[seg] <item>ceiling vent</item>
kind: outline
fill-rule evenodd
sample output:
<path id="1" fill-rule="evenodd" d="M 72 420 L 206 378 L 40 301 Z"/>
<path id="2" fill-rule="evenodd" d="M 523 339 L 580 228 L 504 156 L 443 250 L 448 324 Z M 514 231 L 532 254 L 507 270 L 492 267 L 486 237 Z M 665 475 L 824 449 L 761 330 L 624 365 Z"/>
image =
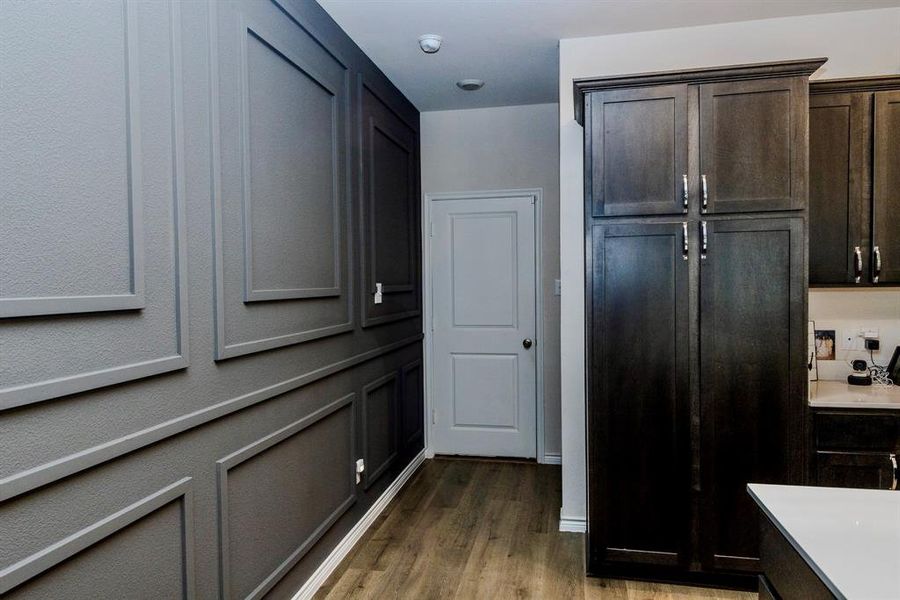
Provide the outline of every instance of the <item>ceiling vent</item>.
<path id="1" fill-rule="evenodd" d="M 461 89 L 467 91 L 475 91 L 481 89 L 484 85 L 484 81 L 479 79 L 464 79 L 457 82 L 456 85 Z"/>

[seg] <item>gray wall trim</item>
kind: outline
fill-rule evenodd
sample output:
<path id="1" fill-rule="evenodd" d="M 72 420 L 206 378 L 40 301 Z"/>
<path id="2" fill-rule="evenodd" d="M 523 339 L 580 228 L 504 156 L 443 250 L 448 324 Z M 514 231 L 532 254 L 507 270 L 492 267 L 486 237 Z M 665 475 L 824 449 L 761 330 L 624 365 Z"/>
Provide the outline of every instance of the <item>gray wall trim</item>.
<path id="1" fill-rule="evenodd" d="M 137 450 L 274 397 L 304 386 L 370 360 L 418 342 L 423 338 L 423 334 L 417 334 L 350 357 L 250 393 L 239 396 L 87 449 L 31 468 L 0 480 L 0 501 L 4 501 Z"/>
<path id="2" fill-rule="evenodd" d="M 279 0 L 270 0 L 275 6 L 291 19 L 293 23 L 310 36 L 311 39 L 345 69 L 348 69 L 349 61 L 338 49 L 327 43 L 330 38 L 328 34 L 318 29 L 315 24 L 302 18 L 289 4 Z"/>
<path id="3" fill-rule="evenodd" d="M 424 417 L 425 413 L 424 406 L 424 376 L 423 363 L 422 359 L 417 359 L 401 367 L 401 378 L 402 376 L 401 386 L 402 392 L 401 397 L 405 402 L 409 397 L 409 389 L 407 381 L 407 377 L 409 373 L 419 369 L 423 387 L 419 390 L 420 396 L 419 400 L 423 407 L 423 420 L 419 422 L 419 427 L 404 440 L 405 445 L 409 445 L 415 439 L 423 435 L 425 426 Z"/>
<path id="4" fill-rule="evenodd" d="M 224 251 L 223 242 L 221 160 L 220 116 L 219 93 L 220 95 L 218 42 L 219 28 L 217 0 L 208 0 L 209 16 L 210 105 L 210 139 L 213 218 L 214 308 L 215 334 L 215 360 L 222 360 L 336 335 L 353 330 L 355 326 L 352 302 L 352 287 L 348 292 L 346 301 L 347 320 L 342 323 L 250 341 L 228 344 L 226 340 L 224 274 Z M 274 3 L 278 8 L 293 18 L 280 4 Z M 352 269 L 352 262 L 348 259 L 347 269 Z M 351 242 L 348 234 L 348 249 Z M 242 32 L 247 30 L 242 26 Z"/>
<path id="5" fill-rule="evenodd" d="M 137 310 L 145 307 L 144 284 L 144 256 L 141 183 L 141 168 L 142 156 L 141 145 L 138 40 L 138 28 L 136 2 L 123 0 L 125 49 L 125 69 L 126 91 L 125 98 L 128 195 L 129 218 L 130 290 L 128 294 L 23 298 L 0 298 L 0 318 L 122 310 Z"/>
<path id="6" fill-rule="evenodd" d="M 339 124 L 340 115 L 347 112 L 340 110 L 342 103 L 346 106 L 347 90 L 347 72 L 345 66 L 343 90 L 336 90 L 308 62 L 280 47 L 255 24 L 248 24 L 242 12 L 239 17 L 240 21 L 241 77 L 241 129 L 242 181 L 245 281 L 245 302 L 341 296 L 342 292 L 342 237 L 341 232 L 342 196 L 346 191 L 340 184 L 341 164 L 339 153 L 342 143 Z M 247 34 L 251 34 L 331 95 L 332 167 L 332 204 L 334 237 L 332 241 L 334 256 L 333 270 L 334 286 L 319 288 L 270 289 L 257 290 L 253 286 L 252 249 L 253 245 L 252 230 L 252 198 L 250 182 L 250 100 Z"/>
<path id="7" fill-rule="evenodd" d="M 250 444 L 217 461 L 217 481 L 220 581 L 222 598 L 231 598 L 230 587 L 229 541 L 228 520 L 228 471 L 260 453 L 300 433 L 307 428 L 349 405 L 352 409 L 356 393 L 351 393 L 332 402 L 309 415 Z M 256 600 L 262 597 L 299 562 L 308 551 L 341 516 L 356 502 L 354 465 L 350 464 L 346 468 L 352 494 L 340 503 L 318 527 L 304 540 L 267 576 L 260 582 L 245 599 Z M 351 418 L 351 426 L 348 433 L 352 447 L 354 436 L 353 424 L 356 418 Z"/>
<path id="8" fill-rule="evenodd" d="M 397 372 L 393 371 L 365 385 L 362 390 L 362 416 L 363 424 L 362 428 L 363 454 L 366 466 L 364 486 L 364 490 L 368 490 L 394 462 L 398 455 L 397 440 L 398 418 L 399 412 L 398 401 L 399 387 L 397 379 Z M 388 433 L 392 438 L 394 449 L 380 466 L 372 468 L 370 464 L 368 426 L 367 422 L 368 414 L 368 400 L 370 393 L 392 382 L 394 383 L 394 391 L 392 416 L 394 424 L 394 430 Z"/>
<path id="9" fill-rule="evenodd" d="M 364 220 L 368 229 L 367 245 L 368 255 L 368 261 L 366 273 L 366 287 L 373 292 L 376 278 L 377 252 L 375 225 L 374 216 L 375 210 L 373 205 L 374 197 L 374 178 L 370 176 L 364 198 L 366 203 L 364 214 Z M 389 123 L 378 124 L 373 116 L 368 119 L 368 134 L 370 143 L 374 142 L 374 134 L 378 132 L 409 156 L 409 162 L 412 166 L 414 159 L 414 151 L 406 145 L 398 133 L 392 131 Z M 415 289 L 415 280 L 416 276 L 415 265 L 416 259 L 415 252 L 409 252 L 407 264 L 406 282 L 383 282 L 383 294 L 410 292 Z M 411 209 L 407 229 L 411 247 L 415 247 L 415 218 Z M 368 162 L 370 174 L 375 172 L 373 147 L 365 158 Z M 410 198 L 416 197 L 415 189 L 410 189 Z"/>
<path id="10" fill-rule="evenodd" d="M 192 599 L 194 594 L 192 478 L 186 477 L 61 540 L 34 554 L 0 571 L 0 594 L 4 594 L 13 588 L 21 584 L 85 550 L 174 501 L 180 498 L 182 510 L 183 590 L 184 598 Z"/>
<path id="11" fill-rule="evenodd" d="M 370 92 L 386 107 L 388 111 L 395 115 L 405 126 L 409 128 L 411 132 L 418 132 L 419 129 L 418 124 L 412 121 L 406 116 L 394 108 L 390 102 L 385 99 L 391 94 L 383 89 L 377 82 L 364 73 L 360 73 L 359 78 L 360 90 L 366 89 Z"/>
<path id="12" fill-rule="evenodd" d="M 171 131 L 173 152 L 173 248 L 175 259 L 176 348 L 175 354 L 156 359 L 69 376 L 0 389 L 0 411 L 181 369 L 188 367 L 188 306 L 185 231 L 184 133 L 182 91 L 182 60 L 180 2 L 172 1 L 170 11 L 171 86 L 173 91 Z M 143 242 L 140 193 L 140 147 L 139 120 L 136 116 L 137 108 L 137 15 L 134 3 L 129 1 L 126 14 L 127 31 L 135 33 L 127 35 L 129 92 L 128 101 L 130 118 L 129 129 L 129 163 L 133 165 L 129 178 L 132 200 L 132 270 L 135 295 L 121 298 L 140 298 L 140 304 L 127 308 L 144 308 Z M 90 305 L 104 297 L 103 303 L 112 302 L 115 296 L 101 297 L 83 297 L 72 300 L 75 304 L 86 303 Z M 58 312 L 73 313 L 87 310 L 69 310 L 69 299 L 43 299 L 50 303 L 63 301 L 58 307 L 67 309 Z M 101 310 L 119 310 L 126 307 L 107 307 Z M 0 302 L 0 317 L 21 315 L 3 315 L 3 306 Z M 49 312 L 33 312 L 28 315 L 53 314 Z M 15 299 L 24 302 L 32 303 L 31 299 Z"/>
<path id="13" fill-rule="evenodd" d="M 145 308 L 144 294 L 131 293 L 118 295 L 73 296 L 53 297 L 28 297 L 0 298 L 0 319 L 7 318 L 48 315 L 84 313 L 123 310 L 135 310 Z M 138 256 L 142 251 L 132 251 L 133 255 Z"/>
<path id="14" fill-rule="evenodd" d="M 360 160 L 364 167 L 359 169 L 360 209 L 360 232 L 364 254 L 368 259 L 361 260 L 361 278 L 363 283 L 360 290 L 361 326 L 365 328 L 421 316 L 421 294 L 416 295 L 416 309 L 373 317 L 369 315 L 369 299 L 375 290 L 376 241 L 372 217 L 373 179 L 366 179 L 366 172 L 372 173 L 374 156 L 371 151 L 366 155 L 366 134 L 372 141 L 374 132 L 377 128 L 392 141 L 410 154 L 410 170 L 417 170 L 419 163 L 417 148 L 406 148 L 398 135 L 387 131 L 385 126 L 376 125 L 373 118 L 369 118 L 366 129 L 361 126 L 358 133 L 361 155 Z M 373 80 L 360 72 L 357 81 L 357 123 L 364 123 L 363 117 L 364 97 L 366 91 L 372 94 L 387 110 L 398 118 L 410 131 L 414 137 L 418 138 L 418 126 L 392 107 Z M 419 250 L 417 217 L 410 213 L 409 236 L 411 248 L 409 273 L 412 281 L 405 284 L 385 285 L 383 292 L 387 294 L 414 292 L 419 284 L 418 256 Z M 417 210 L 419 199 L 419 176 L 411 184 L 411 210 Z"/>
<path id="15" fill-rule="evenodd" d="M 421 313 L 421 309 L 413 309 L 415 310 L 406 311 L 375 317 L 364 317 L 362 326 L 365 328 L 381 325 L 397 321 L 404 320 L 419 316 Z"/>

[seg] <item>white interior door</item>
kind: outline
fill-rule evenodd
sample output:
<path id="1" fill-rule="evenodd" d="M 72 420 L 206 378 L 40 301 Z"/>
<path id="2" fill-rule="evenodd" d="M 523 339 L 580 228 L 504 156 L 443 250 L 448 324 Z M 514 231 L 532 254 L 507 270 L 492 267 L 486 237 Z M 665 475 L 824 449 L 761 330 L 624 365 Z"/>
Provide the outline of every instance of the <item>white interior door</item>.
<path id="1" fill-rule="evenodd" d="M 536 339 L 535 230 L 534 199 L 530 195 L 432 201 L 431 267 L 433 330 L 433 404 L 432 445 L 435 453 L 486 456 L 536 457 L 536 344 L 541 342 Z"/>

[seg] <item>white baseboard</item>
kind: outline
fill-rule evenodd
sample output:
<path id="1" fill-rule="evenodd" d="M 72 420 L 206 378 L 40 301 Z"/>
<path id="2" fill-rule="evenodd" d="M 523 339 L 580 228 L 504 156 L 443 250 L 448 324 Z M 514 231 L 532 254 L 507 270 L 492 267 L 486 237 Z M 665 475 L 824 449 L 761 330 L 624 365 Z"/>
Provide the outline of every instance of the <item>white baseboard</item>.
<path id="1" fill-rule="evenodd" d="M 427 457 L 424 449 L 416 456 L 389 486 L 325 559 L 293 597 L 292 600 L 310 600 L 379 516 L 417 470 Z"/>
<path id="2" fill-rule="evenodd" d="M 555 453 L 545 452 L 543 457 L 542 464 L 561 465 L 561 453 Z"/>
<path id="3" fill-rule="evenodd" d="M 564 517 L 561 513 L 559 524 L 559 531 L 561 532 L 586 533 L 586 519 L 583 517 Z"/>

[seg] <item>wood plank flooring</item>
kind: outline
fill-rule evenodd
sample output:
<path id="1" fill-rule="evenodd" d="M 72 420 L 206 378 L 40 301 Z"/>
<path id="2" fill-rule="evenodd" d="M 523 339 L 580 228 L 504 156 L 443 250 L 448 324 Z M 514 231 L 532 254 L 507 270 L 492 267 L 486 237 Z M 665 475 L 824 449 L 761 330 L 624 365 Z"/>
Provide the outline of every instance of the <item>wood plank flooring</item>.
<path id="1" fill-rule="evenodd" d="M 751 600 L 757 594 L 639 582 L 586 578 L 583 574 L 583 535 L 557 531 L 561 492 L 560 469 L 556 466 L 510 461 L 487 461 L 437 458 L 425 463 L 316 594 L 317 599 L 359 598 L 364 599 L 406 598 L 419 600 L 442 599 L 584 599 L 637 600 L 652 599 L 681 600 L 689 598 Z"/>

